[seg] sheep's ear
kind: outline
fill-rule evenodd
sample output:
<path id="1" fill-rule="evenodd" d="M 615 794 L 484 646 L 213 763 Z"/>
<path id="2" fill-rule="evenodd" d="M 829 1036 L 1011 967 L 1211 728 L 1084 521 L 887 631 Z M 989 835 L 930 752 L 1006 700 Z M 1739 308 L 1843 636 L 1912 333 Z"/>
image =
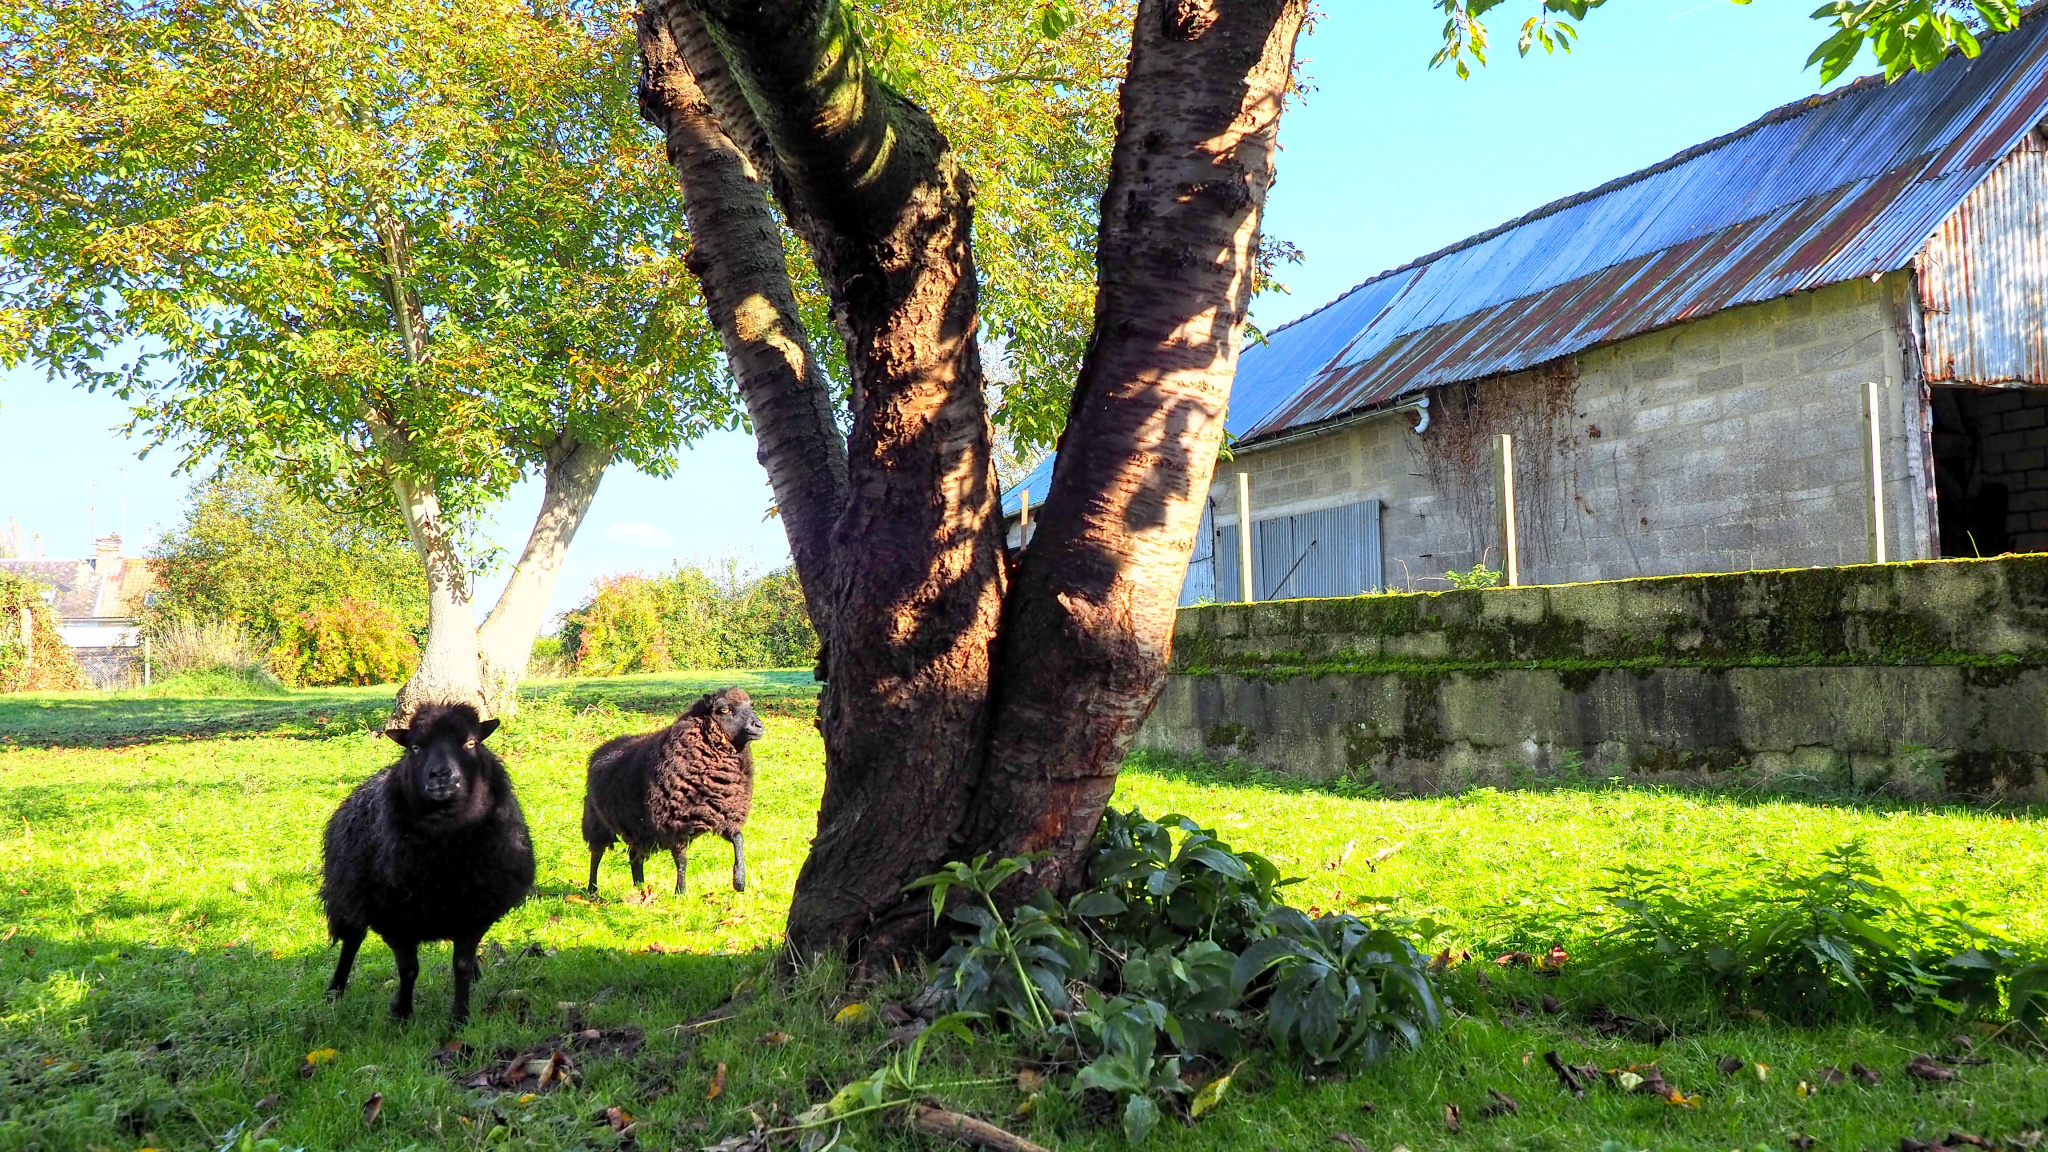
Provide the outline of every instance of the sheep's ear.
<path id="1" fill-rule="evenodd" d="M 409 746 L 410 740 L 410 728 L 393 726 L 384 730 L 384 735 L 403 746 Z"/>
<path id="2" fill-rule="evenodd" d="M 495 718 L 481 721 L 479 740 L 486 739 L 498 729 L 500 721 Z"/>

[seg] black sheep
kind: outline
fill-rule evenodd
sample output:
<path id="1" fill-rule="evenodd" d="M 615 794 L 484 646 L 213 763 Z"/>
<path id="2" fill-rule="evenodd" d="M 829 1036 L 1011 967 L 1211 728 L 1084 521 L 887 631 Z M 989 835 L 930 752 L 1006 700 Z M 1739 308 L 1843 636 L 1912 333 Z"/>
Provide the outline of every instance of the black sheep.
<path id="1" fill-rule="evenodd" d="M 467 1017 L 470 988 L 477 972 L 477 947 L 486 930 L 527 896 L 535 878 L 535 860 L 527 827 L 504 765 L 483 743 L 498 725 L 466 704 L 428 704 L 416 711 L 409 728 L 391 728 L 385 733 L 407 749 L 396 762 L 363 782 L 343 801 L 326 826 L 322 893 L 332 938 L 343 947 L 327 994 L 340 997 L 367 929 L 374 929 L 393 951 L 400 985 L 390 1007 L 394 1017 L 410 1017 L 421 941 L 452 940 L 453 1022 L 460 1025 Z"/>
<path id="2" fill-rule="evenodd" d="M 582 832 L 591 852 L 588 892 L 596 893 L 599 863 L 614 840 L 626 842 L 634 885 L 643 885 L 645 855 L 658 848 L 669 849 L 676 865 L 675 894 L 684 893 L 688 846 L 698 836 L 709 831 L 729 840 L 734 852 L 733 887 L 744 892 L 746 881 L 743 834 L 753 791 L 753 759 L 749 745 L 766 731 L 743 690 L 730 688 L 701 697 L 667 729 L 647 734 L 614 738 L 590 756 Z"/>

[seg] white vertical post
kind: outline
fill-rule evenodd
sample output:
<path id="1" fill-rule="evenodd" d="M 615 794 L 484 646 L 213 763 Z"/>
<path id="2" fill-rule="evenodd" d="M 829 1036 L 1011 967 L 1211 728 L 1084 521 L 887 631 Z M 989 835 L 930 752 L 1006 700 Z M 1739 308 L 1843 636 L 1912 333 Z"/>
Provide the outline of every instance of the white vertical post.
<path id="1" fill-rule="evenodd" d="M 1030 500 L 1028 488 L 1024 488 L 1019 491 L 1020 500 L 1019 547 L 1021 548 L 1028 543 L 1030 526 Z"/>
<path id="2" fill-rule="evenodd" d="M 1249 603 L 1256 599 L 1253 584 L 1253 558 L 1251 508 L 1249 490 L 1249 471 L 1239 471 L 1238 475 L 1238 534 L 1241 601 Z"/>
<path id="3" fill-rule="evenodd" d="M 1872 518 L 1871 545 L 1872 562 L 1879 564 L 1887 563 L 1882 457 L 1883 414 L 1881 385 L 1876 380 L 1867 384 L 1865 413 L 1868 435 L 1869 468 Z"/>
<path id="4" fill-rule="evenodd" d="M 1497 503 L 1500 537 L 1502 542 L 1505 583 L 1509 586 L 1519 586 L 1519 566 L 1512 435 L 1503 432 L 1497 436 L 1496 467 Z"/>

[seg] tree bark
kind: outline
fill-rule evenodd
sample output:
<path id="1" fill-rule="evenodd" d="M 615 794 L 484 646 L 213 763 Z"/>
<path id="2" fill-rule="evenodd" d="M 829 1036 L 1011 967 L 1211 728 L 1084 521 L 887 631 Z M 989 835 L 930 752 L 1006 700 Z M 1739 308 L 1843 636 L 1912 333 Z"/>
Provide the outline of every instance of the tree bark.
<path id="1" fill-rule="evenodd" d="M 611 461 L 610 451 L 564 434 L 558 441 L 545 470 L 542 504 L 519 560 L 486 621 L 477 630 L 480 684 L 486 711 L 501 718 L 517 713 L 517 693 L 567 552 Z"/>
<path id="2" fill-rule="evenodd" d="M 465 702 L 483 706 L 479 653 L 468 576 L 456 546 L 452 527 L 442 514 L 432 480 L 394 476 L 392 486 L 417 552 L 422 560 L 428 583 L 428 637 L 415 672 L 400 690 L 394 705 L 394 723 L 403 724 L 421 704 L 429 702 Z"/>
<path id="3" fill-rule="evenodd" d="M 707 313 L 715 327 L 756 432 L 758 460 L 768 474 L 812 621 L 829 621 L 836 611 L 828 599 L 831 530 L 847 501 L 848 467 L 845 439 L 834 422 L 830 392 L 801 320 L 767 186 L 745 152 L 724 129 L 704 88 L 731 82 L 694 15 L 681 5 L 654 0 L 640 16 L 638 26 L 642 65 L 641 114 L 665 134 L 669 162 L 678 174 L 693 242 L 684 260 L 703 288 Z M 696 41 L 699 50 L 686 62 L 677 40 Z M 729 108 L 725 117 L 745 124 L 743 108 Z"/>
<path id="4" fill-rule="evenodd" d="M 1001 531 L 978 346 L 970 184 L 928 115 L 872 78 L 838 0 L 692 0 L 770 146 L 787 215 L 805 229 L 847 345 L 855 423 L 849 446 L 848 499 L 832 530 L 826 601 L 845 607 L 821 623 L 830 670 L 820 704 L 828 774 L 815 843 L 798 880 L 787 933 L 790 948 L 803 955 L 865 939 L 886 950 L 905 932 L 922 939 L 929 916 L 906 915 L 901 886 L 946 860 L 981 759 L 1003 581 Z"/>
<path id="5" fill-rule="evenodd" d="M 967 823 L 961 855 L 1053 853 L 1032 881 L 1060 888 L 1077 881 L 1124 755 L 1164 682 L 1181 584 L 1223 437 L 1225 415 L 1252 291 L 1253 261 L 1305 0 L 1140 0 L 1098 240 L 1095 324 L 1048 493 L 1007 603 L 997 709 L 988 762 Z"/>

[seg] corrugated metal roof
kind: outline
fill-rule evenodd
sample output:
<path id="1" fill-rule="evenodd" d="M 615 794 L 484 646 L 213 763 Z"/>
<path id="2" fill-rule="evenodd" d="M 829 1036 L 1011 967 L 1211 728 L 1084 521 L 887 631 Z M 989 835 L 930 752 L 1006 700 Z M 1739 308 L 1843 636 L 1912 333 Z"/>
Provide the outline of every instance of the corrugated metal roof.
<path id="1" fill-rule="evenodd" d="M 1918 285 L 1922 314 L 1923 373 L 1927 380 L 2048 385 L 2048 224 L 2048 144 L 2032 137 L 2002 162 L 1941 225 L 1920 255 Z"/>
<path id="2" fill-rule="evenodd" d="M 1270 347 L 1246 351 L 1229 423 L 1246 443 L 1313 425 L 1428 387 L 1522 370 L 1587 348 L 1728 308 L 1905 267 L 1943 221 L 2048 112 L 2048 21 L 2037 17 L 1990 41 L 1975 61 L 1956 56 L 1932 71 L 1885 85 L 1875 77 L 1780 108 L 1738 131 L 1368 281 L 1325 310 L 1273 334 Z M 1264 390 L 1252 363 L 1286 344 L 1291 365 L 1322 361 L 1316 368 L 1284 372 Z M 1348 322 L 1315 323 L 1340 311 Z"/>
<path id="3" fill-rule="evenodd" d="M 1661 163 L 1558 202 L 1372 279 L 1242 352 L 1226 426 L 1241 444 L 1324 423 L 1429 387 L 1512 372 L 1680 321 L 1908 265 L 1935 230 L 2048 112 L 2048 14 L 2037 4 L 2014 32 L 1987 38 L 1977 60 L 1953 57 L 1929 73 L 1909 75 L 1888 86 L 1877 76 L 1776 109 L 1742 129 L 1686 150 Z M 1041 503 L 1051 475 L 1050 457 L 1020 485 Z M 1005 493 L 1005 511 L 1015 514 L 1018 495 Z"/>

